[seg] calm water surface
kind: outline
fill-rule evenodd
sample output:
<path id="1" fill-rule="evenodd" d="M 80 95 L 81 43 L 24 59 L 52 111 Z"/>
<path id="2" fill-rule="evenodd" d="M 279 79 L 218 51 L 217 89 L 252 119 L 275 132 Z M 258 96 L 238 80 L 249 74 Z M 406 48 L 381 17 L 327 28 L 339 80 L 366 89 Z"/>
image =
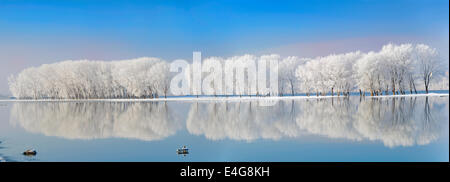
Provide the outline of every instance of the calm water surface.
<path id="1" fill-rule="evenodd" d="M 278 102 L 273 106 L 259 106 L 258 101 L 188 102 L 175 101 L 170 102 L 0 102 L 0 160 L 13 161 L 449 161 L 449 97 L 362 98 L 354 96 L 348 99 L 342 98 L 284 100 Z M 185 156 L 176 154 L 176 149 L 184 145 L 190 147 L 190 154 Z M 33 157 L 24 156 L 20 153 L 29 148 L 35 148 L 39 154 Z"/>

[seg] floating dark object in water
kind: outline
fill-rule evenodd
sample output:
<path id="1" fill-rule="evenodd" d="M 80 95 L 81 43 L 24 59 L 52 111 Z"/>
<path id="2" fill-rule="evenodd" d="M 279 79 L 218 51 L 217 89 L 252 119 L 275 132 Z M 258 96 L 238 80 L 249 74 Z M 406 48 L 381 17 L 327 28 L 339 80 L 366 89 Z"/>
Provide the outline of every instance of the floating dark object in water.
<path id="1" fill-rule="evenodd" d="M 25 151 L 24 150 L 23 155 L 29 156 L 33 156 L 37 154 L 36 150 L 32 149 L 30 149 Z"/>
<path id="2" fill-rule="evenodd" d="M 188 152 L 189 149 L 185 146 L 181 147 L 183 148 L 177 149 L 177 154 L 183 154 L 184 155 L 189 154 L 189 150 Z"/>

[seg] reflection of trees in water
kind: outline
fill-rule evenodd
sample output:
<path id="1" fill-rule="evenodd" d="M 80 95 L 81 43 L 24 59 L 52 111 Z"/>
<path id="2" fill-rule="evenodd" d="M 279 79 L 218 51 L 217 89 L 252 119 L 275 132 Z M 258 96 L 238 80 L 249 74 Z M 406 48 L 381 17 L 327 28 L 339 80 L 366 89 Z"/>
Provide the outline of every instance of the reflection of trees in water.
<path id="1" fill-rule="evenodd" d="M 314 134 L 321 135 L 333 138 L 346 138 L 356 140 L 362 140 L 361 136 L 354 128 L 353 116 L 356 111 L 355 109 L 356 103 L 351 102 L 348 98 L 335 98 L 329 99 L 314 100 L 303 102 L 301 102 L 300 107 L 299 113 L 297 116 L 297 123 L 298 127 L 304 131 L 309 134 Z"/>
<path id="2" fill-rule="evenodd" d="M 134 138 L 144 140 L 159 140 L 174 134 L 182 127 L 182 123 L 174 121 L 171 112 L 166 103 L 127 103 L 121 102 L 117 103 L 105 102 L 36 102 L 32 103 L 15 103 L 11 111 L 11 117 L 10 122 L 20 125 L 27 130 L 32 132 L 39 133 L 49 136 L 58 136 L 71 139 L 86 139 L 115 137 L 126 138 Z"/>
<path id="3" fill-rule="evenodd" d="M 441 128 L 448 128 L 448 126 L 443 125 L 442 120 L 448 121 L 448 104 L 436 103 L 440 101 L 435 98 L 427 97 L 426 97 L 423 111 L 424 110 L 423 114 L 419 119 L 424 122 L 419 123 L 421 124 L 418 128 L 424 133 L 428 136 L 433 136 L 433 139 L 437 139 L 439 136 L 435 131 L 440 129 Z M 418 139 L 417 143 L 420 144 L 426 144 L 430 142 L 430 137 L 422 137 Z M 437 107 L 435 109 L 431 108 L 433 107 Z"/>
<path id="4" fill-rule="evenodd" d="M 6 160 L 3 156 L 2 154 L 0 153 L 0 162 L 6 162 Z M 0 151 L 1 152 L 1 148 L 2 150 L 3 148 L 1 145 L 2 142 L 0 140 Z"/>
<path id="5" fill-rule="evenodd" d="M 228 102 L 195 102 L 191 104 L 189 113 L 185 116 L 187 129 L 191 134 L 202 135 L 211 140 L 229 139 L 236 140 L 252 141 L 258 139 L 271 139 L 276 140 L 288 137 L 298 137 L 304 135 L 318 135 L 330 138 L 340 138 L 358 141 L 366 140 L 383 142 L 388 147 L 401 146 L 424 145 L 436 140 L 444 128 L 448 127 L 448 99 L 435 97 L 385 98 L 345 98 L 298 100 L 283 100 L 272 106 L 260 106 L 256 101 Z M 26 103 L 16 102 L 11 111 L 11 122 L 19 125 L 31 132 L 40 133 L 50 136 L 60 136 L 65 138 L 84 139 L 117 137 L 126 138 L 135 138 L 143 140 L 158 140 L 175 134 L 184 125 L 178 120 L 174 119 L 175 114 L 165 102 L 138 103 L 82 102 L 41 102 Z"/>
<path id="6" fill-rule="evenodd" d="M 436 98 L 430 98 L 396 98 L 386 99 L 376 98 L 368 99 L 359 105 L 355 120 L 358 123 L 356 129 L 365 138 L 372 140 L 380 140 L 387 146 L 391 147 L 398 146 L 411 146 L 417 144 L 422 145 L 427 144 L 437 139 L 439 135 L 440 129 L 443 125 L 447 124 L 448 118 L 448 112 L 445 111 L 438 108 L 432 112 L 424 112 L 424 108 L 430 108 L 430 103 L 428 100 Z M 427 118 L 431 118 L 434 116 L 439 119 L 431 122 Z"/>
<path id="7" fill-rule="evenodd" d="M 207 103 L 194 103 L 191 107 L 187 121 L 187 128 L 189 132 L 198 135 L 205 135 L 207 138 L 215 140 L 229 138 L 227 139 L 244 140 L 250 141 L 261 138 L 266 139 L 279 139 L 283 137 L 297 137 L 304 134 L 325 134 L 331 137 L 342 137 L 341 135 L 349 136 L 353 132 L 351 118 L 354 111 L 351 111 L 351 106 L 346 98 L 329 100 L 328 99 L 299 101 L 289 100 L 279 101 L 276 105 L 267 107 L 258 106 L 257 102 L 235 102 L 229 103 L 225 102 Z M 359 134 L 355 134 L 354 138 L 358 138 Z"/>
<path id="8" fill-rule="evenodd" d="M 245 140 L 249 141 L 261 138 L 266 139 L 278 139 L 284 136 L 297 135 L 299 131 L 291 131 L 296 127 L 289 127 L 289 125 L 296 124 L 289 118 L 293 116 L 285 113 L 285 111 L 290 111 L 291 101 L 287 102 L 281 101 L 275 106 L 265 107 L 259 106 L 257 102 L 234 102 L 230 103 L 226 102 L 200 103 L 193 103 L 187 118 L 186 128 L 190 133 L 198 135 L 204 135 L 209 139 L 215 140 L 227 138 L 237 140 Z"/>
<path id="9" fill-rule="evenodd" d="M 367 98 L 362 100 L 343 98 L 308 100 L 297 100 L 281 101 L 274 106 L 268 107 L 262 107 L 253 102 L 239 102 L 229 103 L 225 102 L 207 103 L 193 103 L 187 119 L 187 128 L 190 133 L 198 135 L 203 135 L 209 139 L 230 139 L 251 141 L 257 139 L 279 139 L 283 137 L 296 137 L 307 134 L 321 135 L 331 138 L 342 138 L 359 141 L 364 140 L 377 140 L 390 147 L 399 146 L 411 146 L 417 144 L 422 145 L 427 144 L 437 139 L 442 128 L 448 124 L 448 113 L 443 106 L 448 107 L 448 100 L 440 98 L 422 98 L 413 97 L 409 98 Z"/>
<path id="10" fill-rule="evenodd" d="M 12 162 L 16 161 L 14 160 L 13 159 L 9 157 L 4 155 L 4 154 L 1 153 L 4 148 L 5 148 L 3 144 L 3 142 L 4 141 L 0 140 L 0 162 Z"/>

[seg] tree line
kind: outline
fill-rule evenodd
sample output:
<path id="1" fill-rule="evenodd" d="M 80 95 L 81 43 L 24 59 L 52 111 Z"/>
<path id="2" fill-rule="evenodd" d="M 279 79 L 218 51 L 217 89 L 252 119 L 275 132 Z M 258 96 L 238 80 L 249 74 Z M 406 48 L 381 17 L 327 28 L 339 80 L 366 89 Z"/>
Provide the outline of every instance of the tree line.
<path id="1" fill-rule="evenodd" d="M 137 58 L 139 59 L 105 62 L 107 61 L 90 61 L 86 60 L 76 61 L 64 61 L 52 64 L 45 64 L 38 67 L 34 67 L 28 68 L 19 73 L 16 77 L 13 76 L 9 78 L 10 90 L 14 97 L 21 99 L 91 99 L 114 98 L 155 98 L 161 96 L 167 96 L 168 92 L 168 83 L 170 80 L 169 64 L 165 61 L 155 58 Z"/>
<path id="2" fill-rule="evenodd" d="M 329 95 L 346 96 L 355 91 L 361 94 L 380 95 L 415 93 L 419 90 L 424 90 L 428 93 L 431 81 L 446 71 L 442 60 L 435 48 L 423 44 L 388 44 L 383 46 L 381 50 L 364 53 L 359 51 L 340 54 L 335 54 L 313 58 L 287 57 L 282 59 L 278 54 L 258 56 L 250 55 L 236 56 L 228 58 L 211 57 L 204 60 L 204 64 L 209 65 L 231 61 L 238 63 L 239 69 L 246 69 L 245 80 L 245 88 L 236 88 L 235 95 L 273 95 L 294 95 L 302 93 L 309 95 Z M 170 65 L 167 61 L 157 58 L 145 57 L 131 60 L 111 61 L 94 61 L 84 60 L 74 61 L 70 60 L 23 69 L 18 75 L 9 77 L 10 91 L 14 97 L 21 99 L 93 99 L 116 98 L 156 98 L 170 95 L 169 91 L 173 74 L 169 71 Z M 248 68 L 255 64 L 254 60 L 262 60 L 265 59 L 274 59 L 278 61 L 278 92 L 260 93 L 254 91 L 255 84 Z M 223 76 L 229 72 L 233 74 L 236 70 L 221 67 L 222 80 L 206 79 L 209 75 L 216 74 L 207 69 L 203 69 L 202 80 L 210 82 L 202 85 L 213 88 L 212 92 L 203 94 L 216 96 L 230 94 L 217 94 L 219 89 L 225 88 L 225 84 L 229 84 L 226 79 L 231 79 L 231 84 L 236 84 L 235 78 Z M 188 65 L 189 70 L 193 65 Z M 191 94 L 195 93 L 191 89 Z"/>

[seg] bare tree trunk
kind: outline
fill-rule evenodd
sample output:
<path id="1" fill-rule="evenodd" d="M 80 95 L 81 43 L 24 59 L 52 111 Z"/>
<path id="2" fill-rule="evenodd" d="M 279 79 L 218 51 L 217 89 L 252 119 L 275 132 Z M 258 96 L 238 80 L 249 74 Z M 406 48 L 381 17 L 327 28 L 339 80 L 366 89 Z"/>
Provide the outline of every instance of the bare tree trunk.
<path id="1" fill-rule="evenodd" d="M 429 74 L 426 74 L 424 81 L 426 93 L 428 94 L 429 90 L 428 89 L 431 77 L 431 73 L 427 73 Z"/>
<path id="2" fill-rule="evenodd" d="M 392 76 L 391 80 L 392 88 L 393 95 L 397 94 L 396 93 L 395 82 L 395 80 Z"/>
<path id="3" fill-rule="evenodd" d="M 416 95 L 417 93 L 417 89 L 416 91 L 415 83 L 413 83 L 413 88 Z"/>
<path id="4" fill-rule="evenodd" d="M 290 81 L 291 83 L 291 93 L 293 97 L 295 93 L 294 94 L 294 89 L 292 80 Z"/>

